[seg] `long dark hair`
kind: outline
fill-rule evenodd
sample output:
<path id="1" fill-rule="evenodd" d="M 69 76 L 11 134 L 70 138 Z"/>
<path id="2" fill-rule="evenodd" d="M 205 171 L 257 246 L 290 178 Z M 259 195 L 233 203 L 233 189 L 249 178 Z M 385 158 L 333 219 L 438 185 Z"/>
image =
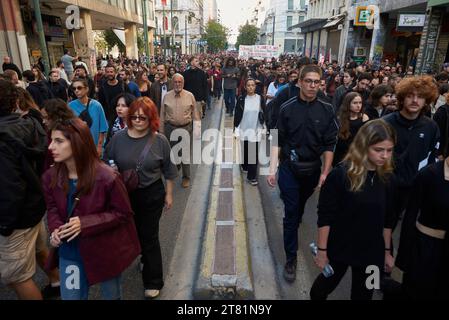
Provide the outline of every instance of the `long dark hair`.
<path id="1" fill-rule="evenodd" d="M 346 94 L 344 98 L 341 106 L 339 110 L 339 114 L 338 116 L 340 124 L 340 128 L 339 132 L 338 137 L 344 140 L 346 140 L 351 137 L 350 126 L 350 107 L 353 100 L 357 97 L 358 97 L 362 98 L 360 94 L 356 92 L 351 92 L 347 94 Z M 362 109 L 359 115 L 359 117 L 363 117 L 363 106 Z"/>
<path id="2" fill-rule="evenodd" d="M 78 195 L 83 195 L 88 194 L 92 190 L 95 183 L 97 167 L 101 164 L 89 127 L 80 119 L 74 118 L 73 119 L 56 121 L 51 128 L 52 131 L 61 131 L 65 138 L 67 138 L 70 142 L 78 176 L 77 191 Z M 51 184 L 51 188 L 53 188 L 58 184 L 67 194 L 68 190 L 68 170 L 65 163 L 55 163 L 55 174 L 52 178 Z"/>

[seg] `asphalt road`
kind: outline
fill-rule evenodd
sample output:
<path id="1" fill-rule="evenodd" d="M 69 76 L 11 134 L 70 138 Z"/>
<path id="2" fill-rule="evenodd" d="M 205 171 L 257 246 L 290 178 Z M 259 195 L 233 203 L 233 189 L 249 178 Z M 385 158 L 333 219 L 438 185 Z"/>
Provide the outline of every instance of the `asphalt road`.
<path id="1" fill-rule="evenodd" d="M 174 204 L 171 210 L 164 213 L 160 221 L 160 240 L 162 253 L 164 274 L 167 274 L 181 224 L 186 205 L 190 192 L 190 188 L 186 189 L 181 187 L 181 172 L 176 181 L 174 188 Z M 143 300 L 143 287 L 139 265 L 139 258 L 122 274 L 122 281 L 123 299 L 128 300 Z M 14 292 L 0 283 L 0 300 L 13 300 L 17 299 Z M 46 287 L 47 281 L 46 276 L 40 268 L 38 268 L 34 279 L 40 288 Z M 95 285 L 90 288 L 89 299 L 102 299 L 98 285 Z M 208 111 L 202 122 L 202 129 L 203 131 L 209 128 L 212 116 L 212 112 Z M 191 183 L 195 183 L 194 179 L 196 171 L 197 165 L 192 165 L 191 170 Z M 219 112 L 219 107 L 222 102 L 222 100 L 216 102 L 213 112 Z"/>

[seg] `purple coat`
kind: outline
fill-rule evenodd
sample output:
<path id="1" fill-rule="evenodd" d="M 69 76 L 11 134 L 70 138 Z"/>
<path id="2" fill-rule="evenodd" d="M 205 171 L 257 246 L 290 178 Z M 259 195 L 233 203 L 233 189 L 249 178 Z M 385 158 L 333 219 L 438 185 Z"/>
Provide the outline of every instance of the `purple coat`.
<path id="1" fill-rule="evenodd" d="M 81 232 L 79 236 L 79 248 L 86 272 L 89 285 L 109 280 L 119 275 L 134 261 L 141 251 L 128 194 L 125 187 L 118 174 L 102 163 L 97 170 L 96 179 L 93 189 L 89 195 L 81 196 L 73 215 L 79 217 L 81 222 Z M 54 188 L 50 187 L 52 177 L 55 173 L 55 168 L 50 168 L 43 176 L 43 181 L 47 208 L 48 224 L 50 233 L 65 223 L 67 216 L 67 196 L 62 187 L 62 183 L 58 183 Z"/>

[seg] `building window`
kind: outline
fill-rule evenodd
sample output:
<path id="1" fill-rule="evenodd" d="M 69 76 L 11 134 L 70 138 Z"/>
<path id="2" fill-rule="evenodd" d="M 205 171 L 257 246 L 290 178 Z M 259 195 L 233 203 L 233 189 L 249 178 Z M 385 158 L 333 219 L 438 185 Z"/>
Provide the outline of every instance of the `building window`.
<path id="1" fill-rule="evenodd" d="M 172 2 L 172 6 L 173 10 L 177 10 L 178 8 L 178 0 L 171 0 Z"/>
<path id="2" fill-rule="evenodd" d="M 305 0 L 300 0 L 300 7 L 301 9 L 305 9 Z"/>
<path id="3" fill-rule="evenodd" d="M 179 21 L 178 17 L 173 17 L 172 24 L 172 30 L 176 31 L 174 32 L 179 32 Z"/>
<path id="4" fill-rule="evenodd" d="M 292 26 L 292 22 L 293 18 L 292 16 L 287 16 L 287 29 L 291 27 Z"/>
<path id="5" fill-rule="evenodd" d="M 154 6 L 153 1 L 149 1 L 148 4 L 148 12 L 149 12 L 148 16 L 150 20 L 154 20 Z"/>
<path id="6" fill-rule="evenodd" d="M 303 16 L 299 16 L 298 24 L 299 23 L 300 23 L 304 21 L 305 19 L 305 17 Z"/>
<path id="7" fill-rule="evenodd" d="M 293 2 L 295 1 L 291 0 L 288 0 L 288 10 L 293 10 Z"/>

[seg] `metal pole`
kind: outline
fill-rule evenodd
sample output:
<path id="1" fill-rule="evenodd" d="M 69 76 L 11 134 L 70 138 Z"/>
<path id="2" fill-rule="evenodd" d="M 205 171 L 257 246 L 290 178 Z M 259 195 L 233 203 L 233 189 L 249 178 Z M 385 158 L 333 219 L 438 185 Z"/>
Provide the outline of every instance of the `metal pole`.
<path id="1" fill-rule="evenodd" d="M 165 60 L 166 54 L 166 43 L 165 26 L 165 6 L 163 2 L 162 6 L 163 5 L 163 35 L 164 40 L 163 51 L 163 56 Z"/>
<path id="2" fill-rule="evenodd" d="M 40 7 L 39 0 L 33 0 L 36 21 L 37 25 L 37 29 L 39 36 L 39 40 L 43 59 L 45 76 L 46 75 L 47 77 L 50 71 L 50 66 L 48 54 L 43 25 Z"/>
<path id="3" fill-rule="evenodd" d="M 173 60 L 174 54 L 174 26 L 175 28 L 173 21 L 173 0 L 170 0 L 170 10 L 171 28 L 172 33 L 171 42 L 171 54 Z"/>
<path id="4" fill-rule="evenodd" d="M 187 36 L 187 17 L 186 15 L 185 22 L 185 53 L 183 54 L 187 54 L 188 41 Z"/>
<path id="5" fill-rule="evenodd" d="M 273 33 L 272 40 L 272 44 L 274 47 L 275 33 L 275 12 L 273 15 Z"/>
<path id="6" fill-rule="evenodd" d="M 146 1 L 148 0 L 142 0 L 143 2 L 143 16 L 144 40 L 145 49 L 146 59 L 148 63 L 149 61 L 149 52 L 148 33 L 147 12 L 147 8 Z"/>

